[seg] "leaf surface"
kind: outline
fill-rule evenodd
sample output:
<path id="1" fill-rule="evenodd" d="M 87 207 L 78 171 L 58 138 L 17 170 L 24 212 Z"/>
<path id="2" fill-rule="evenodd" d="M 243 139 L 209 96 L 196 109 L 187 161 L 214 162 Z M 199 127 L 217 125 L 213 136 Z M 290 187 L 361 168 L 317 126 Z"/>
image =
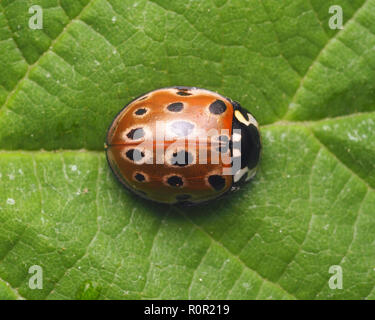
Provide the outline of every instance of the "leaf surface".
<path id="1" fill-rule="evenodd" d="M 0 298 L 9 299 L 280 299 L 375 299 L 375 135 L 375 0 L 286 0 L 137 1 L 71 0 L 17 1 L 5 0 L 0 3 L 0 188 Z M 234 195 L 200 207 L 180 208 L 153 204 L 133 196 L 119 186 L 108 169 L 103 147 L 107 127 L 120 109 L 136 96 L 156 88 L 176 85 L 195 86 L 217 91 L 238 101 L 256 116 L 261 125 L 263 148 L 260 170 L 253 182 Z M 332 31 L 328 25 L 331 5 L 341 5 L 344 15 L 344 29 Z M 43 7 L 43 30 L 28 28 L 29 9 L 33 4 Z M 34 265 L 43 267 L 43 289 L 29 289 L 29 268 Z M 330 266 L 340 265 L 343 273 L 343 289 L 329 289 Z"/>

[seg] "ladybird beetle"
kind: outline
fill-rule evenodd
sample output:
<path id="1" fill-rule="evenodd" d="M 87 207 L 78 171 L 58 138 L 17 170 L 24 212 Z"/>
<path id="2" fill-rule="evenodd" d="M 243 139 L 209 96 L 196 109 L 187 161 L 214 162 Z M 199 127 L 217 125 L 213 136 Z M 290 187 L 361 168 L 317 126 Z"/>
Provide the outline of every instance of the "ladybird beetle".
<path id="1" fill-rule="evenodd" d="M 152 91 L 137 98 L 124 107 L 114 119 L 108 131 L 105 144 L 108 163 L 116 177 L 126 188 L 147 199 L 162 203 L 177 204 L 196 204 L 217 198 L 223 194 L 237 190 L 246 181 L 250 180 L 255 174 L 260 157 L 261 143 L 258 124 L 254 117 L 236 102 L 217 93 L 204 89 L 192 87 L 170 87 Z"/>

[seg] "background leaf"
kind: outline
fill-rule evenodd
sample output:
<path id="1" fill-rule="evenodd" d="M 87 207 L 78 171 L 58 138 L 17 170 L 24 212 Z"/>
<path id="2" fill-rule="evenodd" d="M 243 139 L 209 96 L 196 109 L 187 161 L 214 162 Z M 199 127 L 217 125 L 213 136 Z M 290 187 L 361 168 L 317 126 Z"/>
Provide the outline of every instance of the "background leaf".
<path id="1" fill-rule="evenodd" d="M 242 299 L 375 299 L 375 161 L 375 0 L 210 0 L 206 1 L 86 0 L 3 0 L 0 4 L 0 204 L 0 299 L 140 299 L 145 298 Z M 178 208 L 150 203 L 128 193 L 116 183 L 106 164 L 103 147 L 107 127 L 122 106 L 138 95 L 156 88 L 174 85 L 198 86 L 217 91 L 238 101 L 255 115 L 260 122 L 264 147 L 260 171 L 252 183 L 233 196 L 200 207 Z M 345 23 L 343 30 L 331 30 L 328 25 L 330 5 L 342 5 Z M 33 30 L 28 27 L 29 7 L 37 4 L 43 7 L 43 30 Z M 43 266 L 43 290 L 31 290 L 28 285 L 31 265 Z M 343 290 L 331 290 L 328 285 L 331 265 L 341 265 L 343 272 Z"/>

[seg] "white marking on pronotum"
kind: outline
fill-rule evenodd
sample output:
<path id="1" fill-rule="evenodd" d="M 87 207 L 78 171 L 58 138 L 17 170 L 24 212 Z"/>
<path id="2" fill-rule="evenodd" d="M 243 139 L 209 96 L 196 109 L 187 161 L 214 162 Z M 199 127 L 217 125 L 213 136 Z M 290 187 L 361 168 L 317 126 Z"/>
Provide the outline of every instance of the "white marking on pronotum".
<path id="1" fill-rule="evenodd" d="M 236 110 L 235 113 L 235 117 L 242 123 L 246 125 L 249 125 L 250 124 L 249 121 L 246 120 L 240 111 Z"/>
<path id="2" fill-rule="evenodd" d="M 243 167 L 245 168 L 239 170 L 239 172 L 238 170 L 234 176 L 234 183 L 238 182 L 244 175 L 245 174 L 248 172 L 248 167 Z"/>
<path id="3" fill-rule="evenodd" d="M 248 116 L 250 124 L 252 124 L 256 127 L 258 128 L 258 123 L 254 117 L 249 113 L 248 112 Z"/>
<path id="4" fill-rule="evenodd" d="M 257 127 L 258 127 L 258 124 L 255 118 L 249 113 L 247 113 L 249 120 L 246 120 L 245 118 L 239 110 L 236 110 L 235 112 L 235 116 L 239 121 L 247 126 L 250 126 L 248 125 L 252 124 Z"/>

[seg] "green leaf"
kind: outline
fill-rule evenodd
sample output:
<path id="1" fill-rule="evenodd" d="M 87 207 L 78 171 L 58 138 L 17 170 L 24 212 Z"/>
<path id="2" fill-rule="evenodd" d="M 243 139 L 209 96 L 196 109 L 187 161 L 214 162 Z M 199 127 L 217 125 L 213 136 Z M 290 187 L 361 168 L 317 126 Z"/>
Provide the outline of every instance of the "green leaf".
<path id="1" fill-rule="evenodd" d="M 213 0 L 209 1 L 83 0 L 3 0 L 0 4 L 0 180 L 0 299 L 178 299 L 375 299 L 375 56 L 375 0 Z M 153 89 L 173 85 L 197 86 L 217 91 L 238 101 L 256 116 L 261 125 L 263 148 L 260 170 L 255 179 L 238 193 L 206 205 L 188 208 L 179 208 L 149 203 L 125 191 L 115 180 L 106 163 L 103 145 L 107 128 L 118 111 L 134 97 Z M 344 15 L 343 30 L 331 30 L 328 24 L 331 5 L 341 5 Z M 29 9 L 33 4 L 43 7 L 43 30 L 28 28 Z M 40 265 L 43 271 L 43 289 L 31 289 L 29 267 Z M 342 267 L 343 289 L 330 289 L 331 266 Z"/>

